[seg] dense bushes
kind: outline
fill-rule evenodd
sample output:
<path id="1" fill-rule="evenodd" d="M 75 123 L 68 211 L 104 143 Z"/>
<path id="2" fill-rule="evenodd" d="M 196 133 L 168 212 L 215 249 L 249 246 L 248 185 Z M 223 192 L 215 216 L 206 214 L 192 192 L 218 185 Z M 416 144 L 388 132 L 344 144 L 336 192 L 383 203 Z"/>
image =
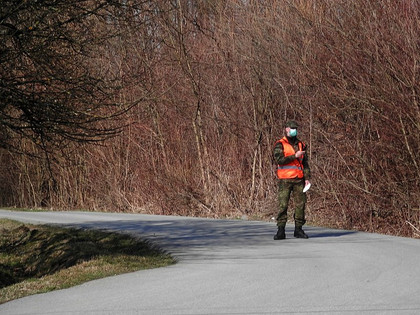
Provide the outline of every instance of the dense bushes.
<path id="1" fill-rule="evenodd" d="M 135 85 L 119 92 L 121 100 L 142 100 L 125 118 L 127 126 L 121 136 L 96 147 L 70 147 L 49 166 L 43 161 L 14 156 L 4 151 L 1 156 L 3 166 L 1 196 L 3 205 L 60 207 L 221 217 L 249 216 L 266 219 L 276 212 L 275 197 L 276 191 L 271 154 L 273 142 L 281 136 L 284 120 L 292 118 L 301 122 L 300 136 L 311 146 L 309 152 L 314 184 L 309 195 L 308 218 L 312 223 L 412 236 L 419 236 L 420 164 L 417 159 L 420 140 L 419 69 L 419 4 L 415 1 L 320 1 L 153 1 L 153 9 L 135 11 L 134 20 L 122 25 L 127 31 L 109 41 L 108 48 L 91 63 L 107 62 L 108 71 L 137 80 Z M 52 184 L 49 169 L 55 178 Z"/>

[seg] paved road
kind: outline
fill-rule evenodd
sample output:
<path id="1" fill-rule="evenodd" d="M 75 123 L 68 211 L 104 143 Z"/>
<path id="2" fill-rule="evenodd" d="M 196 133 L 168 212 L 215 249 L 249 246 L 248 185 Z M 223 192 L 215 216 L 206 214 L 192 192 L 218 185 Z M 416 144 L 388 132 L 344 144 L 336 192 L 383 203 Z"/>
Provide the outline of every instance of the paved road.
<path id="1" fill-rule="evenodd" d="M 293 239 L 293 226 L 286 226 L 287 240 L 273 241 L 272 237 L 276 229 L 274 223 L 202 219 L 181 217 L 77 212 L 49 212 L 29 213 L 5 211 L 0 210 L 0 216 L 33 223 L 51 223 L 122 231 L 148 238 L 178 258 L 179 264 L 163 268 L 143 271 L 92 281 L 73 288 L 27 297 L 0 305 L 0 314 L 195 314 L 420 314 L 420 240 L 386 236 L 374 234 L 309 227 L 305 228 L 310 240 Z"/>

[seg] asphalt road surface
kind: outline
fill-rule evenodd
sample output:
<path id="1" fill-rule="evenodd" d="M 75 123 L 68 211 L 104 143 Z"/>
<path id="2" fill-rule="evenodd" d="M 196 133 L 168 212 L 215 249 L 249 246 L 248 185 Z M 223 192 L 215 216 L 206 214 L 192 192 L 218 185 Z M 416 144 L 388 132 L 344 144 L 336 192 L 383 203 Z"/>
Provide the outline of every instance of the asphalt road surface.
<path id="1" fill-rule="evenodd" d="M 287 240 L 273 241 L 276 228 L 274 223 L 249 221 L 219 220 L 164 216 L 78 212 L 41 212 L 35 213 L 6 211 L 0 210 L 0 218 L 10 218 L 31 223 L 49 223 L 119 231 L 147 238 L 169 252 L 179 260 L 177 264 L 168 267 L 131 273 L 93 281 L 72 288 L 27 297 L 0 305 L 0 314 L 202 314 L 420 314 L 420 240 L 349 231 L 335 230 L 306 226 L 305 230 L 310 238 L 306 240 L 293 238 L 293 226 L 286 226 Z"/>

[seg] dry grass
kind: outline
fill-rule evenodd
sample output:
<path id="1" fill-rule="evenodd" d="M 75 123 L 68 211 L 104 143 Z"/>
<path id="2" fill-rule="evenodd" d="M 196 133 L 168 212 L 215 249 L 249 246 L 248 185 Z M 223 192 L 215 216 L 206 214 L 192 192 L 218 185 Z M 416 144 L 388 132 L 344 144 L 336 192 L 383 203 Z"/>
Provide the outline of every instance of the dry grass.
<path id="1" fill-rule="evenodd" d="M 46 226 L 39 226 L 23 224 L 9 220 L 0 220 L 0 303 L 30 295 L 66 288 L 92 280 L 114 275 L 141 270 L 166 266 L 175 262 L 173 258 L 145 242 L 126 235 L 115 233 L 74 229 L 68 229 Z"/>

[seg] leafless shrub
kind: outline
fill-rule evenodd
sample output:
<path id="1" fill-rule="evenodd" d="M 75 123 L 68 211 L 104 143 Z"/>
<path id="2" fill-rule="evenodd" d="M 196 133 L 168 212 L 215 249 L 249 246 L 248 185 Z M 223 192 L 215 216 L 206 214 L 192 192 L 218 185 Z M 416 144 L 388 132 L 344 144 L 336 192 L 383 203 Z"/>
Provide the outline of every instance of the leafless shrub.
<path id="1" fill-rule="evenodd" d="M 120 137 L 111 139 L 101 146 L 92 147 L 68 145 L 62 158 L 51 159 L 50 164 L 21 157 L 14 159 L 5 151 L 0 158 L 15 165 L 13 170 L 2 175 L 10 185 L 1 189 L 12 197 L 2 199 L 4 204 L 48 206 L 52 207 L 141 212 L 216 217 L 255 217 L 268 219 L 276 213 L 276 188 L 272 165 L 272 145 L 281 135 L 285 119 L 294 118 L 301 122 L 300 136 L 308 144 L 314 186 L 309 194 L 308 221 L 317 224 L 411 236 L 417 236 L 419 225 L 420 165 L 416 158 L 420 143 L 419 70 L 419 4 L 414 1 L 384 1 L 376 2 L 354 1 L 178 1 L 145 1 L 136 7 L 130 1 L 124 10 L 107 12 L 120 26 L 120 32 L 99 49 L 97 57 L 88 60 L 100 76 L 116 77 L 125 88 L 113 96 L 112 103 L 131 104 L 141 100 L 125 117 L 124 127 Z M 45 172 L 52 172 L 55 181 L 51 181 Z M 112 126 L 103 121 L 104 130 Z"/>

